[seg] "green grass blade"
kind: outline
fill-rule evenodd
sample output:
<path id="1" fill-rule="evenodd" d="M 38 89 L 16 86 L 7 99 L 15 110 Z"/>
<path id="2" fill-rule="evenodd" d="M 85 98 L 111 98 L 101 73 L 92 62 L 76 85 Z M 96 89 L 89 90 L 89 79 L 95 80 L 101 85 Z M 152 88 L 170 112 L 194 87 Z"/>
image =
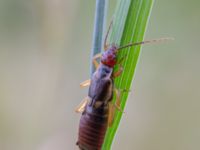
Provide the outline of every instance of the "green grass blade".
<path id="1" fill-rule="evenodd" d="M 120 46 L 135 42 L 142 41 L 143 39 L 149 17 L 153 3 L 153 0 L 118 0 L 117 8 L 116 8 L 113 26 L 111 35 L 110 40 L 111 43 L 114 43 L 120 45 Z M 122 65 L 124 68 L 122 75 L 114 80 L 115 86 L 120 89 L 124 89 L 129 90 L 131 86 L 132 81 L 136 67 L 140 52 L 140 46 L 133 46 L 135 47 L 130 47 L 122 50 L 120 51 L 118 56 L 116 57 L 120 58 L 124 56 L 126 56 L 124 61 L 123 61 Z M 112 127 L 107 130 L 106 136 L 104 141 L 103 150 L 110 150 L 116 131 L 119 125 L 122 114 L 121 112 L 116 112 L 114 121 Z M 123 92 L 121 95 L 121 107 L 123 111 L 128 97 L 129 92 Z M 117 69 L 116 67 L 115 70 Z"/>

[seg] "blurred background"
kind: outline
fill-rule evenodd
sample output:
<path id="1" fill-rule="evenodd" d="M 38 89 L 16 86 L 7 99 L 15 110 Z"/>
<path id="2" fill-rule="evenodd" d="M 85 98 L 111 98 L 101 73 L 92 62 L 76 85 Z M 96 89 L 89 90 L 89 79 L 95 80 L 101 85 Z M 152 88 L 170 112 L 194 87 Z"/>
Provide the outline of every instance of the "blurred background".
<path id="1" fill-rule="evenodd" d="M 95 5 L 95 0 L 0 0 L 0 150 L 75 150 L 79 149 L 75 145 L 77 138 L 78 126 L 80 115 L 75 113 L 74 109 L 87 94 L 87 89 L 80 89 L 79 83 L 89 77 L 90 48 L 91 50 Z M 133 82 L 132 91 L 129 97 L 126 109 L 113 145 L 113 150 L 196 150 L 200 149 L 200 74 L 200 52 L 199 48 L 200 30 L 200 12 L 199 8 L 200 2 L 196 0 L 187 1 L 187 0 L 159 0 L 155 1 L 145 38 L 150 39 L 162 37 L 174 37 L 176 41 L 168 42 L 163 44 L 147 45 L 143 46 L 134 81 Z M 109 7 L 109 13 L 108 18 L 111 18 L 114 11 L 116 0 L 111 0 Z"/>

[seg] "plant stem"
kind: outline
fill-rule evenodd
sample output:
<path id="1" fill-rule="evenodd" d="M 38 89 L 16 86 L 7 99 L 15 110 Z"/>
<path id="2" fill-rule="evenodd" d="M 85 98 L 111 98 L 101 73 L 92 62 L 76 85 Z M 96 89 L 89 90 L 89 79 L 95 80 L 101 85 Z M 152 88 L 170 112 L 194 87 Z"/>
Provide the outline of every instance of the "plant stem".
<path id="1" fill-rule="evenodd" d="M 104 28 L 105 28 L 106 16 L 108 2 L 107 1 L 109 0 L 96 0 L 96 5 L 95 20 L 94 25 L 93 40 L 91 52 L 91 60 L 90 75 L 92 75 L 95 70 L 94 66 L 92 62 L 92 59 L 95 54 L 100 53 L 102 49 Z"/>

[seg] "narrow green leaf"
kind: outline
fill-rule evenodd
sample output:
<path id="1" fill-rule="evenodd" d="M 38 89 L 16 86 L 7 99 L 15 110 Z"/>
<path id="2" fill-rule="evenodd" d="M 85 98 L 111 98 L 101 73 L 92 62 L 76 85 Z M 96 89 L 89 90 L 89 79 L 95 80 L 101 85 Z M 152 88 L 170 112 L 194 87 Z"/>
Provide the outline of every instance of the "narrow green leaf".
<path id="1" fill-rule="evenodd" d="M 117 8 L 116 8 L 113 26 L 110 39 L 110 43 L 114 43 L 121 46 L 125 45 L 129 43 L 138 42 L 143 40 L 144 35 L 146 27 L 151 10 L 153 2 L 153 0 L 118 0 Z M 117 57 L 120 58 L 124 56 L 125 56 L 125 60 L 123 61 L 122 65 L 124 69 L 122 75 L 114 80 L 115 86 L 120 89 L 124 89 L 128 90 L 130 89 L 133 77 L 136 67 L 140 52 L 140 46 L 134 46 L 121 50 L 119 53 Z M 107 133 L 104 141 L 103 150 L 110 150 L 115 134 L 120 122 L 121 116 L 122 118 L 122 113 L 117 111 L 115 115 L 114 123 L 113 123 L 112 127 L 108 129 Z M 121 95 L 121 107 L 123 111 L 128 97 L 129 92 L 123 92 Z M 116 67 L 115 70 L 117 69 Z"/>

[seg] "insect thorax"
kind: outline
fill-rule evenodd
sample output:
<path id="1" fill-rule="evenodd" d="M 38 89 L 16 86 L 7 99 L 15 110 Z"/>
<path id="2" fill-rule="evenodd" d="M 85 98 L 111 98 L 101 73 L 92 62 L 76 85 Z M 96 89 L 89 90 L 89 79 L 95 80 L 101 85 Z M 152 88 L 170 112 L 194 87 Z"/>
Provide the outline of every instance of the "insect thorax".
<path id="1" fill-rule="evenodd" d="M 113 87 L 113 81 L 111 77 L 111 76 L 113 69 L 109 67 L 102 64 L 101 64 L 95 73 L 93 74 L 91 84 L 89 90 L 89 94 L 88 94 L 92 101 L 92 104 L 99 103 L 106 104 L 112 99 Z"/>

